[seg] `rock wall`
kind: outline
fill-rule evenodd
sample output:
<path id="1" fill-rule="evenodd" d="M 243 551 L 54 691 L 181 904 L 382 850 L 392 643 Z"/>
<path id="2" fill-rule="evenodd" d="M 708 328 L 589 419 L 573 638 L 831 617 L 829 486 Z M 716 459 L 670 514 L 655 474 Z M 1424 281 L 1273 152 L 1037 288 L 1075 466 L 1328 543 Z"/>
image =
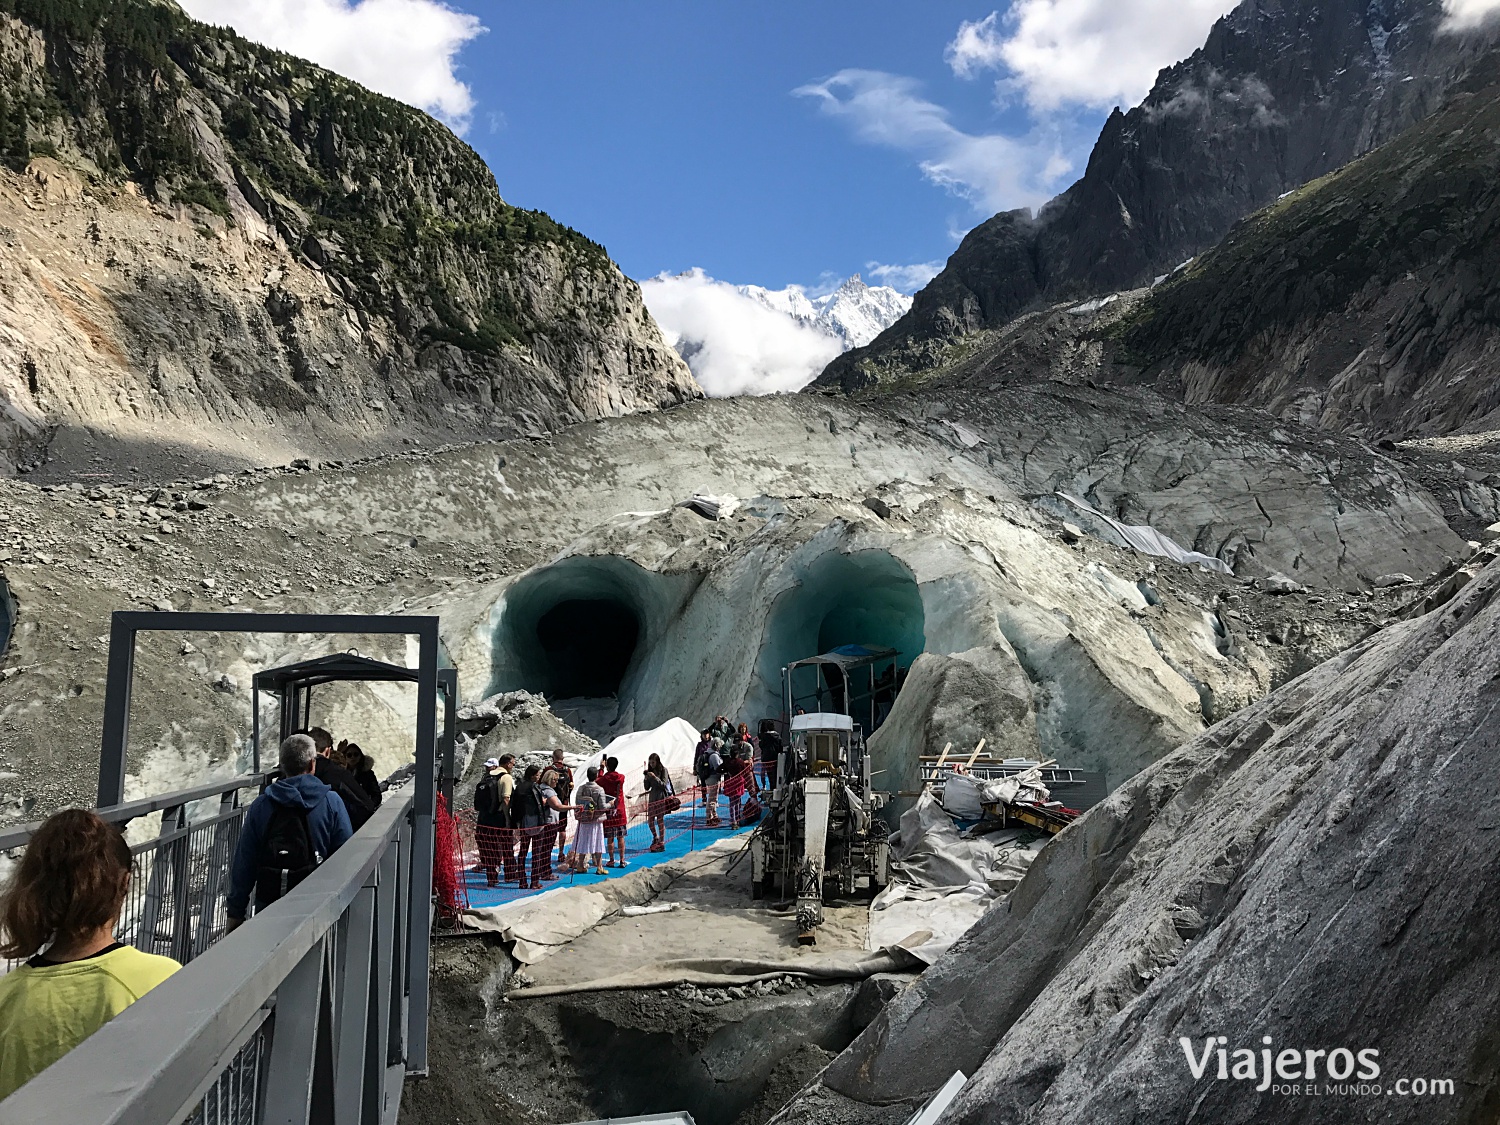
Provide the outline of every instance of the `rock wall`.
<path id="1" fill-rule="evenodd" d="M 923 1099 L 958 1068 L 973 1078 L 940 1120 L 949 1125 L 1012 1122 L 1331 1120 L 1329 1097 L 1338 1097 L 1338 1119 L 1436 1123 L 1486 1120 L 1500 1102 L 1492 1060 L 1499 1024 L 1489 1002 L 1500 963 L 1494 900 L 1471 890 L 1500 872 L 1493 793 L 1499 789 L 1495 681 L 1500 675 L 1500 563 L 1492 562 L 1456 600 L 1412 622 L 1390 628 L 1213 728 L 1135 778 L 1053 841 L 1004 905 L 993 910 L 892 1005 L 777 1121 L 870 1120 Z M 1193 1078 L 1179 1040 L 1221 1036 L 1227 1049 L 1322 1049 L 1375 1050 L 1381 1094 L 1293 1096 L 1241 1079 Z M 1453 1079 L 1452 1095 L 1426 1098 L 1389 1096 L 1399 1079 Z"/>
<path id="2" fill-rule="evenodd" d="M 37 467 L 54 477 L 142 462 L 189 469 L 280 462 L 299 455 L 344 457 L 412 441 L 543 431 L 565 423 L 664 407 L 700 396 L 686 366 L 663 341 L 633 282 L 622 276 L 601 247 L 547 217 L 506 205 L 480 157 L 431 118 L 313 66 L 187 19 L 172 6 L 137 0 L 91 7 L 9 0 L 0 15 L 0 256 L 7 280 L 0 292 L 0 467 Z"/>
<path id="3" fill-rule="evenodd" d="M 772 606 L 822 559 L 881 552 L 916 585 L 928 651 L 954 662 L 912 737 L 969 740 L 981 715 L 1021 741 L 1110 757 L 1122 775 L 1389 619 L 1408 595 L 1400 587 L 1344 592 L 1342 571 L 1320 556 L 1296 569 L 1307 589 L 1275 594 L 1253 581 L 1178 567 L 1065 531 L 1056 515 L 1029 504 L 1023 469 L 1044 457 L 965 446 L 939 419 L 799 395 L 763 400 L 717 401 L 568 428 L 551 436 L 386 457 L 358 464 L 267 470 L 156 490 L 1 482 L 9 518 L 0 556 L 18 611 L 0 682 L 0 774 L 0 794 L 18 814 L 92 796 L 109 611 L 134 607 L 438 613 L 465 699 L 484 696 L 504 666 L 496 642 L 509 590 L 611 555 L 620 574 L 637 574 L 646 629 L 636 719 L 760 709 Z M 1257 550 L 1262 566 L 1292 572 L 1300 525 L 1307 540 L 1343 537 L 1362 570 L 1404 546 L 1419 578 L 1467 552 L 1418 485 L 1353 448 L 1264 445 L 1225 425 L 1204 433 L 1150 392 L 1090 391 L 1092 423 L 1082 429 L 1057 424 L 1052 443 L 1085 442 L 1085 460 L 1149 434 L 1167 450 L 1219 443 L 1265 469 L 1303 481 L 1300 507 L 1267 507 L 1280 526 Z M 137 778 L 185 784 L 233 758 L 243 746 L 250 667 L 349 646 L 373 653 L 369 638 L 289 638 L 255 646 L 228 636 L 169 638 L 139 658 L 131 770 Z M 1221 472 L 1196 506 L 1253 539 L 1269 521 L 1252 500 L 1262 478 Z M 343 722 L 367 749 L 398 748 L 407 704 L 393 698 Z M 1139 502 L 1180 495 L 1184 467 L 1174 456 L 1135 458 L 1131 485 Z M 697 491 L 741 497 L 746 509 L 718 522 L 674 505 Z M 1363 471 L 1387 482 L 1364 492 L 1311 486 Z M 1037 396 L 1022 413 L 1060 420 L 1069 400 Z M 778 454 L 731 462 L 715 454 L 733 440 Z"/>
<path id="4" fill-rule="evenodd" d="M 1449 106 L 1391 143 L 1251 217 L 1181 274 L 1153 290 L 1111 335 L 1118 345 L 1114 378 L 1144 379 L 1190 403 L 1227 402 L 1257 406 L 1283 416 L 1374 438 L 1428 436 L 1495 428 L 1500 390 L 1491 374 L 1500 358 L 1500 165 L 1491 137 L 1500 125 L 1500 86 L 1456 94 Z"/>
<path id="5" fill-rule="evenodd" d="M 983 328 L 999 327 L 1033 306 L 1145 285 L 1218 241 L 1240 217 L 1388 140 L 1440 107 L 1450 88 L 1484 58 L 1494 45 L 1491 34 L 1444 35 L 1442 0 L 1336 0 L 1319 3 L 1247 0 L 1216 24 L 1203 47 L 1186 60 L 1163 70 L 1142 105 L 1108 118 L 1081 178 L 1032 218 L 1025 212 L 1001 213 L 970 231 L 938 277 L 916 296 L 911 311 L 869 345 L 836 358 L 817 381 L 849 391 L 874 383 L 896 381 L 930 367 L 945 345 Z"/>

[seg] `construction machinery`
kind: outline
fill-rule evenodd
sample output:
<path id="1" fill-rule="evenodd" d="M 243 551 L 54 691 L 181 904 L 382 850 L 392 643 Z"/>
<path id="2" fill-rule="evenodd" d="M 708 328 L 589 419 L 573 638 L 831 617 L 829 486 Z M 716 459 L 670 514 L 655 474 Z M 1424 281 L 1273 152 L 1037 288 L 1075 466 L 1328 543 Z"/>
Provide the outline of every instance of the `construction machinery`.
<path id="1" fill-rule="evenodd" d="M 852 895 L 864 888 L 873 896 L 889 879 L 888 827 L 874 815 L 888 802 L 889 794 L 875 790 L 863 727 L 842 710 L 794 714 L 793 679 L 799 669 L 810 668 L 820 681 L 833 680 L 836 691 L 820 692 L 822 699 L 851 703 L 851 672 L 894 655 L 886 650 L 867 650 L 857 653 L 833 653 L 793 663 L 781 671 L 789 737 L 778 758 L 774 785 L 768 792 L 766 817 L 751 838 L 752 892 L 757 899 L 771 893 L 795 902 L 798 941 L 813 945 L 827 896 Z"/>

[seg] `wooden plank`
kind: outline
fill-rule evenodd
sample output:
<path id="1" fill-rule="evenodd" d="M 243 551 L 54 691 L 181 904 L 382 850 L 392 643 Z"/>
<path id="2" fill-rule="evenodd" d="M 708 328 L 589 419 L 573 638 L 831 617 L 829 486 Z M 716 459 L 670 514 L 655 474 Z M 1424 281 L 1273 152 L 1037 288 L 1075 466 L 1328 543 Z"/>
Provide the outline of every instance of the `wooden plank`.
<path id="1" fill-rule="evenodd" d="M 972 768 L 986 744 L 987 739 L 982 737 L 976 746 L 966 765 L 966 769 Z"/>

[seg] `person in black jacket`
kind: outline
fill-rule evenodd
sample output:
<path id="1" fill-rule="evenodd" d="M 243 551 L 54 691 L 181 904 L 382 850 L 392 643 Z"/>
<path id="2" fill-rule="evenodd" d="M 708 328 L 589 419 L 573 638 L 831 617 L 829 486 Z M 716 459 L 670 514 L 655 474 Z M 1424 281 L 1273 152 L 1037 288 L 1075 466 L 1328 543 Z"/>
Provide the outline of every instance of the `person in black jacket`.
<path id="1" fill-rule="evenodd" d="M 315 776 L 340 796 L 346 808 L 352 827 L 356 831 L 373 815 L 375 808 L 354 775 L 330 758 L 334 745 L 331 733 L 321 727 L 315 727 L 299 732 L 312 738 L 317 749 L 317 759 L 315 763 Z"/>
<path id="2" fill-rule="evenodd" d="M 374 770 L 374 761 L 369 755 L 365 754 L 357 743 L 341 740 L 332 756 L 333 760 L 350 772 L 373 808 L 377 808 L 383 803 L 383 796 L 378 779 Z"/>

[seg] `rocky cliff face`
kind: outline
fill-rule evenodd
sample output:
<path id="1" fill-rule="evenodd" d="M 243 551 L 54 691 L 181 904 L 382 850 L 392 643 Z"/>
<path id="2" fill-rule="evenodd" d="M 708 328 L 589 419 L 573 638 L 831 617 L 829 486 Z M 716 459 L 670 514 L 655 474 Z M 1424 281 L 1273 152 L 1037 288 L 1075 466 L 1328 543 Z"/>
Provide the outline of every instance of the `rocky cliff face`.
<path id="1" fill-rule="evenodd" d="M 1500 86 L 1458 95 L 1443 111 L 1335 175 L 1319 180 L 1247 220 L 1192 266 L 1151 292 L 1112 334 L 1122 346 L 1116 359 L 1145 368 L 1139 376 L 1190 402 L 1232 402 L 1253 405 L 1330 428 L 1377 437 L 1427 436 L 1495 427 L 1500 389 L 1493 376 L 1500 343 L 1500 159 L 1493 139 L 1500 131 Z"/>
<path id="2" fill-rule="evenodd" d="M 1035 303 L 1105 293 L 1147 283 L 1214 243 L 1243 215 L 1389 139 L 1438 108 L 1452 86 L 1493 48 L 1492 36 L 1442 34 L 1442 0 L 1335 0 L 1320 4 L 1247 0 L 1215 26 L 1204 47 L 1187 60 L 1163 71 L 1141 106 L 1108 118 L 1082 178 L 1032 219 L 1025 212 L 1000 214 L 970 232 L 938 278 L 917 296 L 912 311 L 868 346 L 834 360 L 818 381 L 848 390 L 920 370 L 944 344 L 980 328 L 1002 325 Z"/>
<path id="3" fill-rule="evenodd" d="M 7 400 L 0 461 L 22 466 L 62 461 L 166 449 L 192 461 L 276 459 L 294 451 L 358 452 L 383 442 L 546 429 L 563 423 L 672 405 L 699 396 L 691 375 L 651 322 L 634 283 L 622 276 L 601 247 L 545 216 L 506 205 L 480 157 L 431 118 L 308 64 L 186 19 L 174 6 L 135 0 L 114 4 L 5 0 L 0 12 L 0 246 L 8 281 L 0 295 L 0 391 Z"/>

